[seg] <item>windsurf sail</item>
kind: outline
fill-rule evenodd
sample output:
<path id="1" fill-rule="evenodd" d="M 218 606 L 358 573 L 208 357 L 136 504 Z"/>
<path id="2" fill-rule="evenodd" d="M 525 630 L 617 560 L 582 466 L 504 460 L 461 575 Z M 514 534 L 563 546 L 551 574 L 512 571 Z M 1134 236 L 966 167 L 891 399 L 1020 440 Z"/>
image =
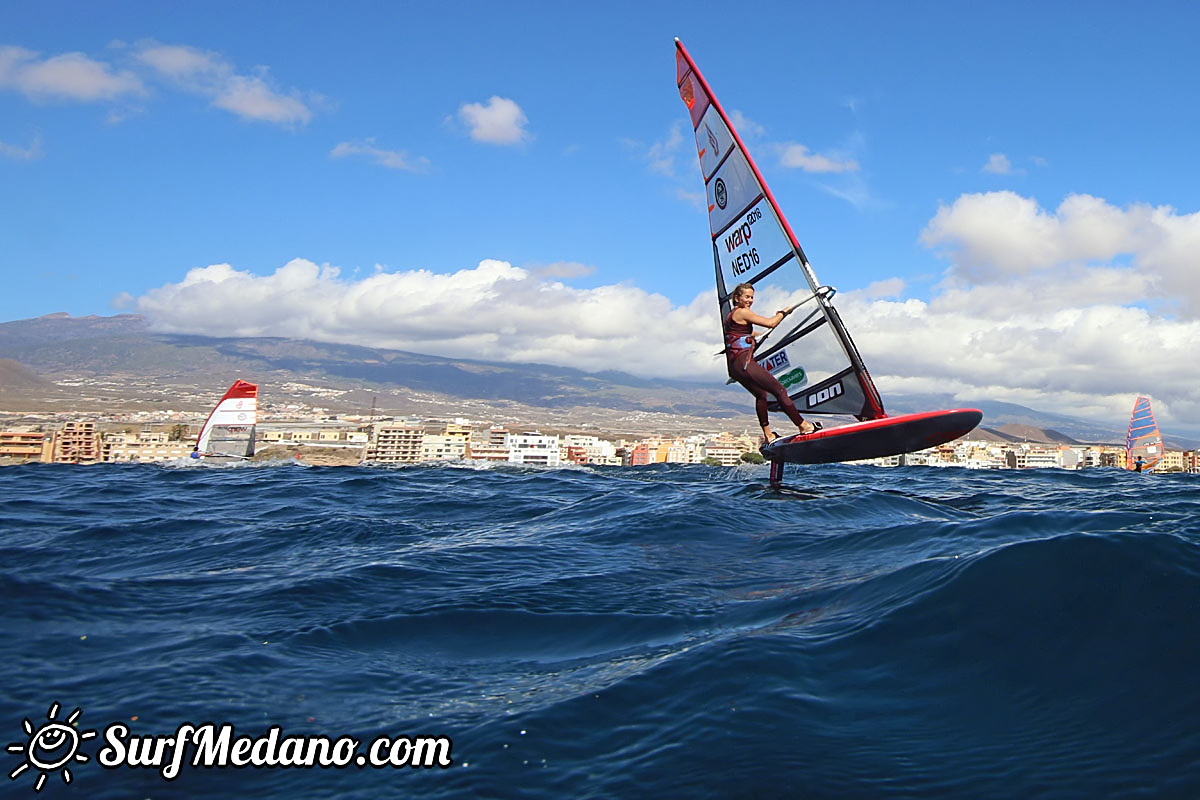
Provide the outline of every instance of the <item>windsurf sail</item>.
<path id="1" fill-rule="evenodd" d="M 1138 395 L 1134 405 L 1127 435 L 1126 458 L 1126 468 L 1132 470 L 1137 469 L 1137 461 L 1142 460 L 1141 471 L 1145 472 L 1152 471 L 1161 459 L 1163 454 L 1163 446 L 1161 436 L 1153 413 L 1150 397 Z"/>
<path id="2" fill-rule="evenodd" d="M 758 307 L 763 315 L 797 304 L 797 308 L 767 335 L 760 338 L 753 357 L 779 380 L 803 414 L 844 414 L 863 420 L 886 418 L 882 400 L 832 301 L 835 290 L 820 284 L 797 239 L 733 125 L 681 42 L 676 38 L 677 86 L 691 118 L 705 187 L 715 265 L 717 296 L 722 321 L 732 308 L 731 293 L 742 281 L 754 285 Z M 773 400 L 770 409 L 778 410 Z"/>
<path id="3" fill-rule="evenodd" d="M 201 455 L 221 455 L 245 458 L 254 454 L 258 385 L 238 379 L 228 390 L 210 414 L 202 428 L 197 441 L 196 450 Z"/>

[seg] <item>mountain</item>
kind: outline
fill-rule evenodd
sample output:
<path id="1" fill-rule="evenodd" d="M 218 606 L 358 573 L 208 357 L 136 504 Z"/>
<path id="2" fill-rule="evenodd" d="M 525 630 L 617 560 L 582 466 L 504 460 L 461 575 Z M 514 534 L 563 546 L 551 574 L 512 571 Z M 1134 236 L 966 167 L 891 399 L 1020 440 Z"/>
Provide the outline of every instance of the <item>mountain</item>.
<path id="1" fill-rule="evenodd" d="M 144 318 L 134 315 L 77 318 L 56 314 L 0 324 L 0 356 L 20 363 L 27 370 L 48 380 L 78 384 L 80 403 L 88 409 L 142 407 L 206 409 L 224 387 L 239 377 L 260 383 L 267 402 L 289 400 L 339 411 L 365 411 L 377 403 L 380 412 L 480 418 L 514 424 L 608 426 L 615 430 L 692 430 L 712 428 L 714 421 L 736 421 L 741 428 L 750 414 L 743 389 L 688 381 L 646 379 L 619 372 L 589 373 L 571 368 L 444 358 L 401 351 L 283 338 L 223 338 L 153 333 Z"/>
<path id="2" fill-rule="evenodd" d="M 283 338 L 220 338 L 152 332 L 146 319 L 134 314 L 78 317 L 60 313 L 0 324 L 0 400 L 30 409 L 41 399 L 73 397 L 80 409 L 161 408 L 205 410 L 236 377 L 260 383 L 265 402 L 308 404 L 340 412 L 362 412 L 376 405 L 384 413 L 469 417 L 511 424 L 595 427 L 616 432 L 627 430 L 694 431 L 721 428 L 756 430 L 750 397 L 740 387 L 679 380 L 641 378 L 617 371 L 590 373 L 565 367 L 446 358 L 393 350 Z M 941 408 L 976 407 L 984 411 L 984 434 L 1001 441 L 1124 442 L 1125 429 L 1003 402 L 957 400 L 948 395 L 887 394 L 888 413 L 897 414 Z M 1168 446 L 1192 448 L 1197 444 L 1181 440 Z"/>
<path id="3" fill-rule="evenodd" d="M 54 384 L 40 377 L 31 370 L 14 360 L 6 358 L 0 358 L 0 391 L 42 391 L 53 388 Z"/>

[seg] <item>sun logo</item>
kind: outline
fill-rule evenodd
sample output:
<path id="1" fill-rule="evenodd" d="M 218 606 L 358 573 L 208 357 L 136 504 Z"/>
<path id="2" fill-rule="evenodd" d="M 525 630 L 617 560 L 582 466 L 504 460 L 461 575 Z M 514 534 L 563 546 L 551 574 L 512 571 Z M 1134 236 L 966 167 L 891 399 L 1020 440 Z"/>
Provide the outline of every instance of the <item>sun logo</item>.
<path id="1" fill-rule="evenodd" d="M 86 763 L 89 757 L 77 753 L 81 741 L 95 737 L 98 733 L 93 730 L 78 732 L 74 726 L 82 713 L 78 707 L 62 722 L 55 719 L 60 707 L 57 702 L 50 706 L 47 716 L 48 721 L 37 727 L 27 718 L 23 720 L 23 728 L 29 739 L 26 743 L 17 742 L 8 745 L 7 752 L 23 754 L 26 760 L 9 773 L 10 780 L 14 780 L 31 767 L 40 772 L 34 784 L 34 792 L 41 792 L 51 771 L 61 770 L 64 783 L 70 784 L 73 778 L 69 766 L 74 761 Z"/>

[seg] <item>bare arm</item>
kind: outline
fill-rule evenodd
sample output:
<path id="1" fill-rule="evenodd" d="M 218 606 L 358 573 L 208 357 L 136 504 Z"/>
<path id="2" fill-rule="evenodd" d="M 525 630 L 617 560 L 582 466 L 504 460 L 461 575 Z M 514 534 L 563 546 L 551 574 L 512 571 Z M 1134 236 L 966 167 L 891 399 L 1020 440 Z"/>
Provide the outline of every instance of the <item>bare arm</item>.
<path id="1" fill-rule="evenodd" d="M 741 308 L 735 309 L 732 315 L 732 319 L 736 322 L 741 323 L 749 323 L 769 328 L 774 328 L 782 321 L 784 317 L 794 309 L 794 306 L 776 312 L 772 317 L 764 317 L 755 313 L 748 309 Z"/>

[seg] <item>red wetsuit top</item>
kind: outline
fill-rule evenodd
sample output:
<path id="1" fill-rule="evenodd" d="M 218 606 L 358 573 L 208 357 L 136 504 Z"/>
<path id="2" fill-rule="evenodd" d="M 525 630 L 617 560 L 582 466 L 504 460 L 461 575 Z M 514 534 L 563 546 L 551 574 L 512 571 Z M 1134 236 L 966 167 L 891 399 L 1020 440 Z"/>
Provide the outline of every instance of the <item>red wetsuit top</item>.
<path id="1" fill-rule="evenodd" d="M 725 318 L 723 324 L 725 339 L 727 360 L 732 361 L 745 352 L 754 349 L 753 328 L 750 323 L 736 323 L 732 318 L 733 310 Z"/>

